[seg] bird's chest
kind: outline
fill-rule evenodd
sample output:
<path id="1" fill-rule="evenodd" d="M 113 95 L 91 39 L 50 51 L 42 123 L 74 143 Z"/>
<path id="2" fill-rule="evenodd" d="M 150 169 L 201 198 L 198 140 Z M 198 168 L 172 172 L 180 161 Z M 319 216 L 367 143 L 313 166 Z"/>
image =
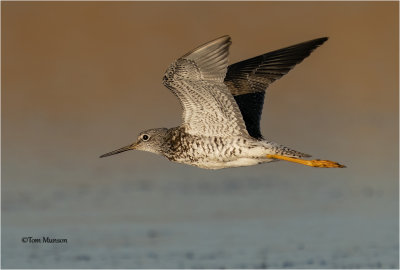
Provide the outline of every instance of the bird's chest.
<path id="1" fill-rule="evenodd" d="M 165 156 L 170 160 L 182 163 L 190 164 L 202 167 L 202 164 L 224 164 L 224 163 L 236 160 L 242 156 L 247 152 L 246 146 L 241 138 L 210 137 L 188 136 L 182 136 L 171 139 L 170 154 Z"/>

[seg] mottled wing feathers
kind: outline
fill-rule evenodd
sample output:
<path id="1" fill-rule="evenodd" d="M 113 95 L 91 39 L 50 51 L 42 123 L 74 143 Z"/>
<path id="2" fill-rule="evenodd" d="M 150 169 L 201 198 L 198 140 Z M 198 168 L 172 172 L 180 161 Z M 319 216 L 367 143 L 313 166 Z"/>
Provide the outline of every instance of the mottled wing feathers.
<path id="1" fill-rule="evenodd" d="M 233 135 L 244 136 L 249 136 L 238 106 L 228 88 L 224 83 L 224 79 L 226 75 L 229 47 L 231 43 L 229 36 L 224 36 L 199 47 L 186 54 L 170 65 L 165 74 L 163 80 L 164 85 L 172 91 L 179 99 L 183 108 L 183 125 L 187 133 L 194 135 L 215 136 L 229 136 Z"/>
<path id="2" fill-rule="evenodd" d="M 324 37 L 291 46 L 236 63 L 228 67 L 225 79 L 225 83 L 234 97 L 239 107 L 246 125 L 247 130 L 252 137 L 257 138 L 261 138 L 260 126 L 260 122 L 264 100 L 265 91 L 268 86 L 273 82 L 289 72 L 294 66 L 310 55 L 312 51 L 325 42 L 328 38 Z"/>

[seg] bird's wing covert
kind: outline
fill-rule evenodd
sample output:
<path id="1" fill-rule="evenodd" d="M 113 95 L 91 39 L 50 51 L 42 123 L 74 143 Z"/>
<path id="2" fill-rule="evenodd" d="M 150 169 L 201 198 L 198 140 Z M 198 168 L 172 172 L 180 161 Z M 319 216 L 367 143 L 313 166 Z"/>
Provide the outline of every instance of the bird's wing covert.
<path id="1" fill-rule="evenodd" d="M 227 68 L 229 49 L 231 42 L 229 36 L 224 36 L 207 43 L 191 51 L 180 58 L 170 65 L 165 74 L 163 80 L 164 85 L 172 91 L 179 99 L 183 108 L 183 124 L 187 132 L 193 135 L 216 136 L 229 136 L 233 135 L 248 136 L 247 130 L 238 106 L 228 88 L 224 83 Z"/>

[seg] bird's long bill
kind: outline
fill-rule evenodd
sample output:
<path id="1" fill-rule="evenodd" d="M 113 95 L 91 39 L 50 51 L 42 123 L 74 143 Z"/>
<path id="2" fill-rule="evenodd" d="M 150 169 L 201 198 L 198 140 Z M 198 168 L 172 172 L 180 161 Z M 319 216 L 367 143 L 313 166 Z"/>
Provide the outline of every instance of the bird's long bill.
<path id="1" fill-rule="evenodd" d="M 136 143 L 129 145 L 118 149 L 107 153 L 100 156 L 100 158 L 101 158 L 117 154 L 121 153 L 126 151 L 135 149 L 136 145 Z"/>

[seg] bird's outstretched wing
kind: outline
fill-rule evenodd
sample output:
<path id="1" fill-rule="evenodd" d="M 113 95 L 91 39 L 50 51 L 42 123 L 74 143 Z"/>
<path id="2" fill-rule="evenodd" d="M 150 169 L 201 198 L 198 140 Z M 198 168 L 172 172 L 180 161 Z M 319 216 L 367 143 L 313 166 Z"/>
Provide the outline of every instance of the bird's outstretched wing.
<path id="1" fill-rule="evenodd" d="M 228 88 L 224 83 L 224 79 L 226 75 L 229 47 L 231 43 L 229 36 L 224 36 L 207 43 L 191 51 L 180 58 L 170 65 L 165 74 L 163 80 L 164 85 L 172 91 L 179 99 L 183 108 L 183 125 L 188 133 L 193 135 L 216 136 L 229 136 L 234 135 L 245 136 L 249 136 L 244 122 L 238 106 Z"/>
<path id="2" fill-rule="evenodd" d="M 234 97 L 239 107 L 247 128 L 248 133 L 255 138 L 262 138 L 260 130 L 260 122 L 264 100 L 265 91 L 270 84 L 289 72 L 294 66 L 310 55 L 312 51 L 325 42 L 329 38 L 323 37 L 298 44 L 278 50 L 274 51 L 249 59 L 233 64 L 228 67 L 226 76 L 224 80 L 230 91 Z"/>

